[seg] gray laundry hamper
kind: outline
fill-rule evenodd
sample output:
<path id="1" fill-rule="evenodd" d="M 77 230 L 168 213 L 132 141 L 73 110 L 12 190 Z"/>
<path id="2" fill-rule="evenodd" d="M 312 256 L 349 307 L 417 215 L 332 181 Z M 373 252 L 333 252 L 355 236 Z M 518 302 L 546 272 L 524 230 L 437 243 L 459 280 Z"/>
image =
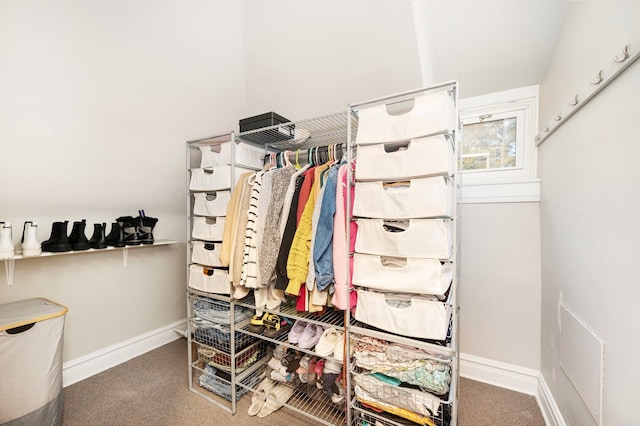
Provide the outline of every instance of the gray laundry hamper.
<path id="1" fill-rule="evenodd" d="M 51 425 L 62 425 L 63 396 L 62 375 L 62 357 L 64 321 L 67 308 L 54 302 L 40 298 L 33 298 L 7 303 L 0 306 L 0 425 L 36 425 L 40 426 Z"/>

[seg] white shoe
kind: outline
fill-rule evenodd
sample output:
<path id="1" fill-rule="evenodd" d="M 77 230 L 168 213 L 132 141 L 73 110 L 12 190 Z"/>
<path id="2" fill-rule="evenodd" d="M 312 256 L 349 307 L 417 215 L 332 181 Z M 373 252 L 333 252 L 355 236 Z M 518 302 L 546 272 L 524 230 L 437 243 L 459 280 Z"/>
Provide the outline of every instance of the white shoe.
<path id="1" fill-rule="evenodd" d="M 10 222 L 0 222 L 1 225 L 0 230 L 0 259 L 8 259 L 14 257 L 15 252 L 12 240 L 12 227 Z"/>
<path id="2" fill-rule="evenodd" d="M 39 256 L 42 251 L 40 242 L 38 242 L 37 237 L 37 222 L 26 221 L 24 227 L 23 231 L 22 244 L 22 252 L 24 257 L 28 257 Z"/>

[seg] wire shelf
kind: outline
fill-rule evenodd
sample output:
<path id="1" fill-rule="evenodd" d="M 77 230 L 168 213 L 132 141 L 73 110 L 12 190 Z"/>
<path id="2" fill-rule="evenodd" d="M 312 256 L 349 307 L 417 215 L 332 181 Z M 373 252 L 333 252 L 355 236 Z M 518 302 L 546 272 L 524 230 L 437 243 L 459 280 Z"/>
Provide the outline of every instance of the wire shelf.
<path id="1" fill-rule="evenodd" d="M 278 386 L 289 386 L 295 389 L 289 400 L 285 402 L 283 406 L 305 416 L 309 417 L 322 424 L 329 425 L 344 425 L 346 421 L 345 405 L 344 401 L 335 404 L 328 395 L 322 390 L 314 386 L 303 383 L 289 385 L 289 384 L 278 383 Z M 238 384 L 248 391 L 254 392 L 255 387 L 250 387 L 243 383 Z"/>
<path id="2" fill-rule="evenodd" d="M 258 138 L 263 139 L 268 147 L 280 150 L 288 150 L 307 149 L 311 147 L 345 143 L 347 139 L 347 125 L 348 119 L 347 112 L 343 111 L 294 122 L 284 123 L 244 132 L 239 133 L 238 137 L 243 140 L 249 138 L 254 141 Z M 357 116 L 355 116 L 355 123 L 352 119 L 352 136 L 354 137 L 357 130 Z M 283 132 L 282 129 L 287 129 L 287 132 Z M 291 136 L 291 129 L 293 133 Z"/>

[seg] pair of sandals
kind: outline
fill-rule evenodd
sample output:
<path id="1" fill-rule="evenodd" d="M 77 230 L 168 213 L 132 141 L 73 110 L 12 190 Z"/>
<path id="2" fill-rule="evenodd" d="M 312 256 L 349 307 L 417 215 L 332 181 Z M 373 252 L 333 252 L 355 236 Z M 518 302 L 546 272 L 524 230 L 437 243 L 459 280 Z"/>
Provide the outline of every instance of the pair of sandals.
<path id="1" fill-rule="evenodd" d="M 251 404 L 248 410 L 248 415 L 250 416 L 265 417 L 281 408 L 290 398 L 293 394 L 295 389 L 284 384 L 275 382 L 269 378 L 265 378 L 256 389 L 253 395 L 252 394 Z"/>
<path id="2" fill-rule="evenodd" d="M 250 330 L 258 334 L 262 332 L 265 336 L 273 338 L 281 332 L 287 331 L 292 326 L 289 320 L 285 318 L 281 318 L 278 315 L 266 312 L 262 316 L 258 315 L 253 316 L 250 321 Z"/>

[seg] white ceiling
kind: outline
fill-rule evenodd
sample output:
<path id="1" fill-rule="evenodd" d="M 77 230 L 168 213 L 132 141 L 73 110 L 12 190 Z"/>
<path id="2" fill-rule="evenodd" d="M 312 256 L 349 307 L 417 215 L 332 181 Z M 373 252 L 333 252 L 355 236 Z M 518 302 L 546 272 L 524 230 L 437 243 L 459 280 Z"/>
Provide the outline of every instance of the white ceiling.
<path id="1" fill-rule="evenodd" d="M 460 82 L 461 97 L 467 97 L 536 84 L 541 81 L 557 35 L 560 29 L 567 6 L 566 0 L 456 0 L 452 1 L 426 0 L 413 3 L 424 80 L 426 84 L 456 79 Z"/>

